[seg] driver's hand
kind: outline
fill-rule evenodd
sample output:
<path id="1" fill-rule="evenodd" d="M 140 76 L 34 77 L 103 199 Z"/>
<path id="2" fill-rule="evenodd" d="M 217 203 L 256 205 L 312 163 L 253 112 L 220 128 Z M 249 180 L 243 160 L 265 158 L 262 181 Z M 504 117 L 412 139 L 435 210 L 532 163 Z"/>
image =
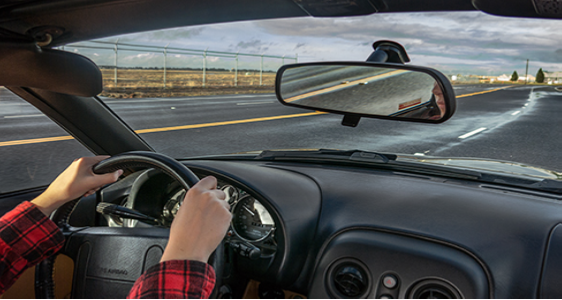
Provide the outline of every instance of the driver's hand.
<path id="1" fill-rule="evenodd" d="M 76 160 L 52 182 L 45 191 L 31 202 L 37 206 L 44 214 L 48 216 L 56 209 L 65 203 L 83 196 L 87 196 L 93 194 L 103 186 L 107 184 L 115 182 L 123 172 L 122 170 L 107 174 L 99 175 L 93 173 L 92 168 L 95 164 L 105 159 L 109 158 L 109 156 L 97 156 L 95 157 L 84 157 Z"/>
<path id="2" fill-rule="evenodd" d="M 171 260 L 192 260 L 196 261 L 207 262 L 211 254 L 224 238 L 232 217 L 230 211 L 230 205 L 224 200 L 226 196 L 224 192 L 216 189 L 217 185 L 217 179 L 211 176 L 204 178 L 199 182 L 189 189 L 184 200 L 171 225 L 169 241 L 160 262 Z"/>

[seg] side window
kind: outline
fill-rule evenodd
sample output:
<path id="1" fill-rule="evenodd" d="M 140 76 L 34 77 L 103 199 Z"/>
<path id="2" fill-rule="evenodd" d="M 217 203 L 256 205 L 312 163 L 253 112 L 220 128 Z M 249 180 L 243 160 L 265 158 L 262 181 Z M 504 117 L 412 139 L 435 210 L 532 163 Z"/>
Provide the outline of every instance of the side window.
<path id="1" fill-rule="evenodd" d="M 4 87 L 0 87 L 0 155 L 2 163 L 0 165 L 0 194 L 47 185 L 75 159 L 84 156 L 92 156 L 92 153 L 46 116 L 34 107 L 14 94 Z"/>

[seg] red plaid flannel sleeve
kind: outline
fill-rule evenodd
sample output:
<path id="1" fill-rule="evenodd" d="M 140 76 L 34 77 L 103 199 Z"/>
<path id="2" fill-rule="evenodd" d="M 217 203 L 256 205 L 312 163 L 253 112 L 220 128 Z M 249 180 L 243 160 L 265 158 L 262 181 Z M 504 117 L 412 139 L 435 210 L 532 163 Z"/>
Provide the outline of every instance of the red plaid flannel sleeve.
<path id="1" fill-rule="evenodd" d="M 164 299 L 209 298 L 215 283 L 215 272 L 211 266 L 203 262 L 195 261 L 172 260 L 163 262 L 150 268 L 136 281 L 127 298 L 132 299 L 146 299 L 157 298 Z"/>
<path id="2" fill-rule="evenodd" d="M 64 242 L 64 238 L 59 228 L 40 211 L 36 206 L 29 202 L 24 202 L 3 216 L 0 220 L 0 294 L 6 291 L 27 268 L 35 265 L 41 261 L 57 252 L 62 246 Z"/>

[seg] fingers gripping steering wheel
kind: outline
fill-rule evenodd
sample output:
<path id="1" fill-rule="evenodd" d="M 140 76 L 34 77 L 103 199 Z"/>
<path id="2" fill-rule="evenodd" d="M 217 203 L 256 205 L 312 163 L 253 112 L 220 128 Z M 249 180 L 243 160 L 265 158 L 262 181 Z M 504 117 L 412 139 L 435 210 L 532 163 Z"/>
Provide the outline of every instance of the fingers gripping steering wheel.
<path id="1" fill-rule="evenodd" d="M 73 259 L 75 263 L 72 296 L 80 298 L 114 298 L 127 295 L 135 280 L 141 273 L 160 259 L 162 251 L 165 247 L 169 233 L 169 229 L 156 228 L 111 228 L 107 227 L 81 228 L 74 228 L 68 225 L 68 220 L 71 213 L 78 200 L 74 200 L 64 205 L 55 212 L 51 219 L 61 228 L 65 237 L 65 244 L 60 253 L 66 254 Z M 199 181 L 198 177 L 184 165 L 170 157 L 154 152 L 135 151 L 123 153 L 109 158 L 99 163 L 93 168 L 93 172 L 97 174 L 109 173 L 122 169 L 134 172 L 142 169 L 153 168 L 160 170 L 175 180 L 186 190 Z M 39 264 L 36 268 L 35 292 L 37 298 L 43 298 L 50 299 L 54 298 L 53 264 L 56 257 L 52 256 Z M 216 273 L 216 283 L 212 296 L 216 296 L 224 268 L 224 252 L 222 242 L 209 260 Z M 129 289 L 124 290 L 129 285 Z"/>

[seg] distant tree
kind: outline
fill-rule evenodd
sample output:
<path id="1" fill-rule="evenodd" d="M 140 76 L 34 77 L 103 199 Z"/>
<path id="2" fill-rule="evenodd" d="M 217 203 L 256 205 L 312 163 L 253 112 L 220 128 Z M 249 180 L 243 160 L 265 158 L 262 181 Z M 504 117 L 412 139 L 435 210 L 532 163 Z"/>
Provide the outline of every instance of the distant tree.
<path id="1" fill-rule="evenodd" d="M 517 71 L 514 71 L 511 77 L 510 81 L 513 81 L 514 82 L 518 80 L 519 79 L 519 75 L 518 75 Z"/>
<path id="2" fill-rule="evenodd" d="M 539 83 L 543 83 L 545 79 L 545 75 L 542 69 L 543 68 L 540 68 L 537 73 L 536 78 L 536 82 Z"/>

